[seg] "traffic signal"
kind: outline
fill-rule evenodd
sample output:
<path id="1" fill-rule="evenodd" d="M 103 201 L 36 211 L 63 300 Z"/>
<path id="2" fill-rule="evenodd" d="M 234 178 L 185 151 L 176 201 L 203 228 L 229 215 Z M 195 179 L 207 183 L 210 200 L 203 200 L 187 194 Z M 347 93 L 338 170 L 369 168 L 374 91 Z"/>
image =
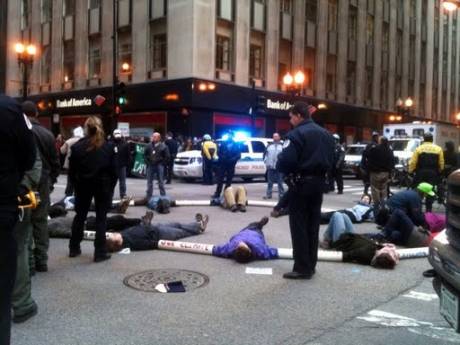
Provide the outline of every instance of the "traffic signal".
<path id="1" fill-rule="evenodd" d="M 125 105 L 127 104 L 126 91 L 126 87 L 125 83 L 121 82 L 120 82 L 116 84 L 115 89 L 115 95 L 116 105 L 121 106 Z"/>
<path id="2" fill-rule="evenodd" d="M 256 107 L 256 111 L 260 113 L 261 112 L 265 112 L 266 106 L 266 97 L 264 96 L 259 95 L 257 96 Z"/>

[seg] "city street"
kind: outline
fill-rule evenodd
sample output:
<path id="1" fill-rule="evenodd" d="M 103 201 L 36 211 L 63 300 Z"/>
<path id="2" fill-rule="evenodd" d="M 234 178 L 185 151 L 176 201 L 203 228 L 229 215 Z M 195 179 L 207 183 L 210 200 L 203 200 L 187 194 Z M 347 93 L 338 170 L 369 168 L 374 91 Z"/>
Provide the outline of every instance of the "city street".
<path id="1" fill-rule="evenodd" d="M 439 301 L 431 285 L 431 279 L 422 277 L 422 272 L 430 267 L 426 258 L 403 260 L 392 270 L 381 270 L 356 264 L 319 262 L 316 275 L 309 281 L 290 281 L 282 278 L 282 274 L 292 269 L 292 260 L 259 261 L 244 265 L 229 260 L 203 255 L 156 250 L 113 255 L 110 261 L 94 264 L 92 242 L 84 242 L 82 256 L 72 259 L 68 258 L 68 241 L 63 239 L 51 239 L 49 272 L 36 274 L 32 280 L 32 293 L 39 307 L 38 315 L 26 322 L 12 327 L 12 344 L 19 345 L 82 345 L 115 344 L 119 345 L 176 344 L 308 344 L 312 345 L 341 344 L 407 344 L 427 345 L 460 343 L 460 336 L 452 331 L 438 312 Z M 271 208 L 249 207 L 246 213 L 232 213 L 219 207 L 174 207 L 168 215 L 155 214 L 154 221 L 192 221 L 196 212 L 210 214 L 208 229 L 201 235 L 185 239 L 190 242 L 218 244 L 223 242 L 250 222 L 269 214 Z M 210 282 L 201 287 L 185 293 L 167 294 L 140 291 L 127 287 L 122 280 L 131 274 L 154 269 L 180 269 L 198 272 L 208 277 Z M 323 208 L 334 210 L 352 206 L 358 201 L 363 189 L 361 181 L 346 178 L 344 195 L 330 193 L 324 196 Z M 173 180 L 173 184 L 167 186 L 167 194 L 176 199 L 208 200 L 216 187 Z M 271 218 L 264 230 L 268 243 L 276 247 L 291 247 L 288 216 L 276 219 Z M 246 184 L 249 200 L 262 200 L 266 184 L 261 180 Z M 128 195 L 142 197 L 145 191 L 145 180 L 128 178 Z M 52 197 L 55 202 L 63 196 L 67 176 L 61 176 Z M 146 207 L 129 207 L 127 217 L 139 217 L 145 213 Z M 248 268 L 272 268 L 272 274 L 246 274 Z M 359 232 L 377 231 L 373 223 L 365 223 L 357 226 Z M 436 203 L 434 210 L 442 211 Z M 159 192 L 155 185 L 154 194 Z M 323 224 L 321 234 L 326 230 Z"/>

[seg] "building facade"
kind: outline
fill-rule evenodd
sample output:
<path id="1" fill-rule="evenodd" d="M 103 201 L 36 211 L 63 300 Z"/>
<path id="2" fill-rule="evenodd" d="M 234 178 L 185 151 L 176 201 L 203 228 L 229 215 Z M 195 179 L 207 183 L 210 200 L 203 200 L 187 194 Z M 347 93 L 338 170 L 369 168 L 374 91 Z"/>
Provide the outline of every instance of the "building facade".
<path id="1" fill-rule="evenodd" d="M 400 117 L 400 121 L 419 119 L 456 123 L 455 114 L 459 113 L 460 83 L 458 13 L 444 12 L 439 0 L 1 0 L 7 3 L 7 30 L 5 85 L 7 95 L 21 96 L 21 71 L 12 45 L 17 41 L 31 42 L 39 47 L 30 78 L 28 94 L 41 105 L 44 121 L 55 130 L 66 132 L 90 114 L 109 116 L 110 109 L 94 105 L 94 96 L 103 95 L 111 103 L 112 67 L 115 55 L 118 79 L 127 85 L 127 103 L 115 117 L 118 121 L 127 122 L 134 133 L 143 133 L 152 128 L 162 131 L 170 130 L 187 135 L 201 136 L 205 131 L 218 136 L 225 128 L 247 128 L 257 135 L 266 136 L 277 130 L 283 132 L 289 129 L 287 109 L 295 100 L 305 99 L 315 104 L 324 103 L 327 109 L 318 113 L 316 118 L 333 132 L 338 132 L 350 142 L 369 138 L 372 130 L 381 130 L 383 124 L 395 119 L 397 99 L 412 98 L 414 106 Z M 304 85 L 295 94 L 287 92 L 282 81 L 286 72 L 294 73 L 299 69 L 307 75 Z M 114 3 L 117 15 L 117 48 L 114 55 L 112 43 Z"/>

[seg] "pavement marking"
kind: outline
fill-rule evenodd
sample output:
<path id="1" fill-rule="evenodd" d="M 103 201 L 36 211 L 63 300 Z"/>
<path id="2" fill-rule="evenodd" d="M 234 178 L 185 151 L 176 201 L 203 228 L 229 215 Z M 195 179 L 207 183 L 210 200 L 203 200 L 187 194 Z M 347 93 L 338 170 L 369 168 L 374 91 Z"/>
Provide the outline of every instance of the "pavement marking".
<path id="1" fill-rule="evenodd" d="M 247 274 L 251 274 L 268 275 L 272 275 L 273 273 L 273 272 L 272 268 L 264 268 L 250 267 L 246 267 L 245 273 Z"/>
<path id="2" fill-rule="evenodd" d="M 439 297 L 435 294 L 418 292 L 416 291 L 410 291 L 408 294 L 402 295 L 404 297 L 416 299 L 424 301 L 430 302 L 433 300 L 439 299 L 437 298 Z"/>
<path id="3" fill-rule="evenodd" d="M 456 343 L 460 343 L 460 334 L 457 334 L 451 327 L 436 327 L 430 322 L 421 321 L 400 315 L 378 310 L 372 310 L 367 313 L 367 316 L 361 316 L 356 318 L 366 321 L 379 324 L 383 326 L 392 327 L 407 327 L 407 330 L 412 333 L 429 337 L 434 339 Z"/>

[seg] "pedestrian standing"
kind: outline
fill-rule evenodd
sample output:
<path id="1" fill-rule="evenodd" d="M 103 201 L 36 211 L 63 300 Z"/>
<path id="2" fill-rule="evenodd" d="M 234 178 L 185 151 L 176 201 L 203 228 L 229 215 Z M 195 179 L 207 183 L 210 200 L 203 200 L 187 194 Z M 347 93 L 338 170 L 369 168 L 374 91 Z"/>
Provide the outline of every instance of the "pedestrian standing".
<path id="1" fill-rule="evenodd" d="M 208 134 L 205 134 L 203 137 L 202 149 L 203 169 L 203 183 L 206 185 L 213 185 L 213 171 L 214 165 L 218 158 L 217 155 L 217 148 L 216 144 L 212 141 L 212 137 Z"/>
<path id="2" fill-rule="evenodd" d="M 27 170 L 32 168 L 36 159 L 36 148 L 30 122 L 23 116 L 21 106 L 13 99 L 7 96 L 0 95 L 0 177 L 0 344 L 5 345 L 10 344 L 11 304 L 12 292 L 15 282 L 17 255 L 17 246 L 13 231 L 18 218 L 18 204 L 19 184 Z"/>
<path id="3" fill-rule="evenodd" d="M 444 158 L 443 151 L 441 147 L 433 143 L 433 137 L 432 133 L 428 132 L 424 134 L 424 141 L 414 152 L 409 162 L 409 167 L 408 171 L 415 174 L 413 184 L 414 187 L 423 182 L 429 183 L 433 186 L 439 186 L 444 168 Z M 433 196 L 427 196 L 425 203 L 427 212 L 431 212 L 433 203 L 436 198 Z"/>
<path id="4" fill-rule="evenodd" d="M 221 142 L 218 148 L 218 168 L 217 183 L 216 190 L 212 198 L 219 198 L 222 192 L 224 179 L 226 179 L 225 184 L 225 189 L 231 186 L 237 162 L 241 157 L 241 153 L 242 149 L 240 144 L 234 140 L 234 135 L 232 131 L 229 131 L 227 134 L 226 139 Z"/>
<path id="5" fill-rule="evenodd" d="M 69 161 L 71 153 L 71 147 L 83 137 L 84 135 L 83 129 L 79 126 L 73 130 L 73 137 L 65 141 L 60 150 L 61 154 L 65 155 L 63 167 L 64 169 L 69 170 Z M 65 195 L 68 196 L 72 196 L 74 193 L 74 187 L 71 182 L 69 178 L 69 175 L 67 175 L 67 182 L 65 190 Z"/>
<path id="6" fill-rule="evenodd" d="M 168 132 L 166 136 L 165 144 L 168 148 L 170 156 L 170 157 L 166 166 L 166 184 L 170 184 L 172 179 L 173 173 L 173 171 L 174 161 L 178 152 L 178 143 L 174 138 L 172 132 Z"/>
<path id="7" fill-rule="evenodd" d="M 164 185 L 164 176 L 165 166 L 170 158 L 168 147 L 161 141 L 161 134 L 157 132 L 152 134 L 152 141 L 145 149 L 144 153 L 144 157 L 147 167 L 147 186 L 146 197 L 147 203 L 152 196 L 153 192 L 153 182 L 156 175 L 157 178 L 161 197 L 166 195 Z"/>
<path id="8" fill-rule="evenodd" d="M 122 135 L 120 129 L 115 129 L 113 132 L 113 144 L 116 148 L 117 154 L 117 169 L 118 169 L 117 173 L 119 185 L 119 194 L 121 199 L 125 198 L 127 194 L 126 180 L 127 172 L 127 168 L 130 162 L 130 151 L 129 144 L 125 140 Z"/>
<path id="9" fill-rule="evenodd" d="M 32 212 L 31 217 L 31 222 L 33 228 L 29 246 L 30 268 L 32 275 L 34 271 L 43 272 L 48 271 L 47 261 L 48 261 L 49 236 L 48 231 L 48 211 L 50 204 L 50 192 L 54 187 L 60 172 L 60 164 L 58 154 L 55 148 L 55 142 L 54 135 L 38 121 L 38 110 L 35 104 L 31 101 L 27 101 L 22 104 L 23 113 L 27 115 L 33 126 L 32 130 L 37 144 L 38 152 L 40 156 L 42 168 L 38 190 L 40 197 L 40 202 Z"/>
<path id="10" fill-rule="evenodd" d="M 269 145 L 268 145 L 264 154 L 264 162 L 266 167 L 267 177 L 267 187 L 266 194 L 263 199 L 272 199 L 272 194 L 273 184 L 277 182 L 279 198 L 281 198 L 284 193 L 283 181 L 283 177 L 276 167 L 278 157 L 282 150 L 282 146 L 279 133 L 274 132 L 272 137 L 274 141 Z"/>
<path id="11" fill-rule="evenodd" d="M 380 206 L 384 203 L 388 196 L 388 192 L 391 174 L 391 172 L 394 168 L 395 161 L 393 152 L 390 146 L 387 138 L 382 136 L 379 140 L 379 144 L 372 147 L 367 153 L 367 170 L 369 174 L 371 193 L 374 204 L 374 208 L 378 210 Z"/>
<path id="12" fill-rule="evenodd" d="M 78 257 L 81 253 L 80 244 L 83 238 L 84 226 L 91 203 L 94 197 L 96 216 L 96 235 L 94 243 L 94 261 L 97 263 L 111 258 L 106 249 L 106 225 L 107 213 L 111 204 L 111 199 L 117 179 L 116 173 L 117 169 L 116 165 L 117 161 L 116 153 L 116 149 L 112 143 L 106 142 L 101 120 L 95 116 L 90 116 L 86 121 L 84 126 L 85 130 L 85 137 L 73 145 L 69 166 L 69 176 L 75 188 L 75 210 L 76 214 L 72 224 L 72 235 L 69 244 L 69 257 Z"/>
<path id="13" fill-rule="evenodd" d="M 323 193 L 325 186 L 325 175 L 332 166 L 334 159 L 334 139 L 325 129 L 315 124 L 311 118 L 314 108 L 306 103 L 298 101 L 289 111 L 290 122 L 294 129 L 289 132 L 283 145 L 283 150 L 278 159 L 277 167 L 281 173 L 288 175 L 289 197 L 289 221 L 292 241 L 294 264 L 292 272 L 286 273 L 282 276 L 287 279 L 311 279 L 315 272 L 318 252 L 318 241 Z"/>
<path id="14" fill-rule="evenodd" d="M 345 158 L 345 151 L 344 147 L 340 143 L 340 137 L 338 134 L 334 134 L 333 137 L 335 141 L 334 158 L 334 163 L 331 169 L 328 173 L 328 177 L 329 191 L 334 191 L 335 189 L 334 185 L 336 182 L 337 186 L 338 194 L 343 194 L 343 173 L 342 171 Z"/>

